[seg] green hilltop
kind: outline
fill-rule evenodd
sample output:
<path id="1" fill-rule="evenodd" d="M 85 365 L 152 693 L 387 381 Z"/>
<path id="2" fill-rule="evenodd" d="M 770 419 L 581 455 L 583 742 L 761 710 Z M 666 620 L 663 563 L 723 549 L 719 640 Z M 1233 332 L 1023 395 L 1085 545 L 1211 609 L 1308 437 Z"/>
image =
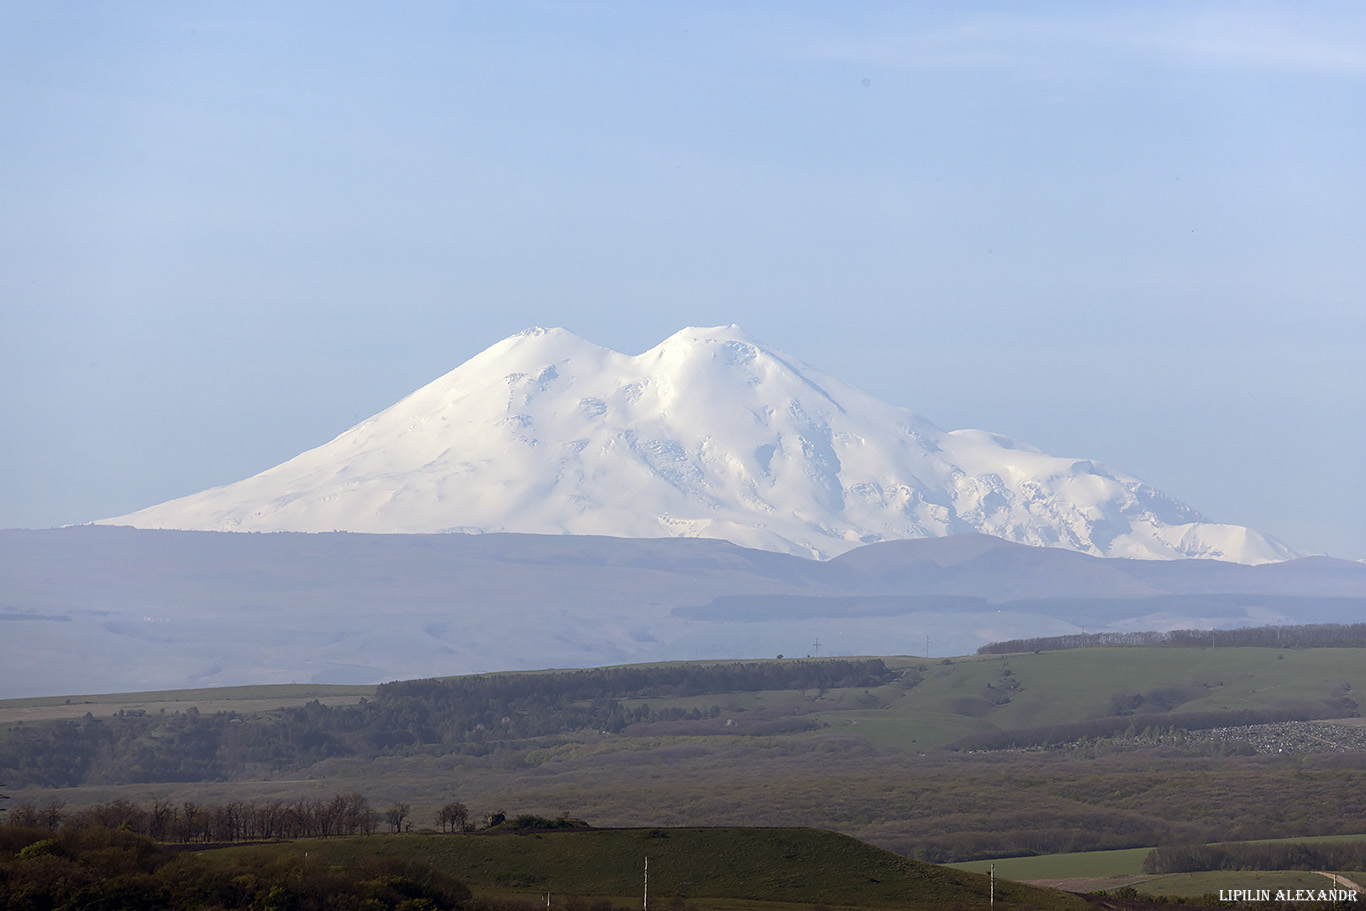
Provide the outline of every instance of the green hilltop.
<path id="1" fill-rule="evenodd" d="M 235 848 L 212 852 L 226 860 L 243 852 L 307 853 L 328 863 L 342 867 L 368 857 L 393 856 L 424 861 L 468 884 L 477 896 L 524 898 L 543 906 L 547 892 L 553 908 L 570 899 L 603 899 L 625 907 L 639 908 L 645 896 L 645 862 L 648 857 L 650 908 L 731 908 L 735 902 L 873 909 L 936 909 L 986 906 L 991 885 L 987 877 L 913 861 L 846 836 L 811 828 L 721 828 L 659 828 L 475 835 L 414 834 L 305 840 L 266 848 Z M 1085 908 L 1087 902 L 1069 894 L 996 880 L 996 898 L 1004 907 Z"/>

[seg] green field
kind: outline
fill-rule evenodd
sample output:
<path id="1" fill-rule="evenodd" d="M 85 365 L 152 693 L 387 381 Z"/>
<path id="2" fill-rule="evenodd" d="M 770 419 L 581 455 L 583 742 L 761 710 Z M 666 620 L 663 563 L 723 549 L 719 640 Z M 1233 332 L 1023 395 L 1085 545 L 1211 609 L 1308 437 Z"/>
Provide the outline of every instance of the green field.
<path id="1" fill-rule="evenodd" d="M 1107 851 L 1083 852 L 996 859 L 949 864 L 956 869 L 977 873 L 986 873 L 994 865 L 997 876 L 1019 881 L 1031 881 L 1086 877 L 1138 876 L 1142 874 L 1144 859 L 1152 849 L 1147 847 Z M 1313 842 L 1349 842 L 1366 841 L 1366 834 L 1345 834 L 1341 835 L 1248 840 L 1247 844 Z M 1226 841 L 1214 844 L 1233 844 Z"/>
<path id="2" fill-rule="evenodd" d="M 1143 861 L 1152 848 L 1141 848 L 1006 858 L 950 864 L 953 868 L 980 874 L 986 873 L 994 867 L 996 875 L 1001 878 L 1022 882 L 1076 878 L 1123 877 L 1141 874 Z"/>
<path id="3" fill-rule="evenodd" d="M 336 866 L 355 862 L 358 858 L 391 855 L 423 860 L 468 883 L 477 896 L 501 896 L 543 901 L 546 894 L 608 900 L 625 907 L 639 907 L 644 893 L 645 862 L 648 857 L 651 906 L 723 907 L 734 902 L 839 906 L 843 908 L 938 908 L 981 905 L 987 901 L 989 884 L 985 877 L 911 861 L 842 835 L 814 829 L 683 828 L 484 835 L 434 835 L 414 834 L 307 840 L 264 848 L 234 848 L 209 852 L 227 862 L 243 852 L 308 853 Z M 997 899 L 1003 903 L 1061 909 L 1086 907 L 1081 899 L 1016 883 L 997 883 Z"/>
<path id="4" fill-rule="evenodd" d="M 1192 898 L 1222 890 L 1269 889 L 1274 895 L 1277 890 L 1322 889 L 1337 888 L 1331 880 L 1320 873 L 1303 870 L 1266 871 L 1254 870 L 1232 870 L 1156 875 L 1143 873 L 1143 863 L 1151 848 L 1034 856 L 950 864 L 954 869 L 984 874 L 994 868 L 997 879 L 1048 885 L 1079 892 L 1102 891 L 1113 892 L 1128 886 L 1146 895 Z M 1342 835 L 1309 838 L 1259 839 L 1248 843 L 1295 842 L 1352 842 L 1366 840 L 1366 835 Z M 1340 873 L 1352 882 L 1362 884 L 1363 875 L 1352 871 L 1331 871 Z"/>

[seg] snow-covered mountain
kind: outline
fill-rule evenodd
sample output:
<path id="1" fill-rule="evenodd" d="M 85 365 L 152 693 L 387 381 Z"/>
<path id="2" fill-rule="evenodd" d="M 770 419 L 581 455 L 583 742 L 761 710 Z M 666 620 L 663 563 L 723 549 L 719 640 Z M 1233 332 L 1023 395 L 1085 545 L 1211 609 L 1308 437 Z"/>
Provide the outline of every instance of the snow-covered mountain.
<path id="1" fill-rule="evenodd" d="M 564 329 L 529 329 L 494 345 L 445 375 L 323 445 L 253 477 L 99 523 L 153 528 L 230 531 L 509 532 L 642 537 L 711 537 L 772 551 L 827 558 L 868 542 L 980 532 L 1021 543 L 1059 547 L 1100 556 L 1168 559 L 1194 556 L 1257 564 L 1296 556 L 1286 546 L 1245 527 L 1216 523 L 1138 479 L 1084 459 L 1061 458 L 977 429 L 946 432 L 908 409 L 886 404 L 730 327 L 682 330 L 640 356 L 627 356 L 593 344 Z"/>

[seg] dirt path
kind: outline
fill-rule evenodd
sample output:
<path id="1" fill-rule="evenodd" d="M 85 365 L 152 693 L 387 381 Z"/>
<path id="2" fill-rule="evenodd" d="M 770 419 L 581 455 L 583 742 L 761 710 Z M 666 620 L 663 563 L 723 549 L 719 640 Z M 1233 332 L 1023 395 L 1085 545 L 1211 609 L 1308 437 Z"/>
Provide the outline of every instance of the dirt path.
<path id="1" fill-rule="evenodd" d="M 1340 875 L 1323 871 L 1312 871 L 1318 874 L 1328 877 L 1340 886 L 1355 890 L 1360 893 L 1366 891 L 1362 886 Z"/>

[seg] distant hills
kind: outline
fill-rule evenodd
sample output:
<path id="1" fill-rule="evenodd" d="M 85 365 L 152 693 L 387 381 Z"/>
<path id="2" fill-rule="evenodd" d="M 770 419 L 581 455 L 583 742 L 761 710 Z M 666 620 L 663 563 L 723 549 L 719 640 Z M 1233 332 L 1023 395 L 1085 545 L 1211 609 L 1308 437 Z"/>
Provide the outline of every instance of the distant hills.
<path id="1" fill-rule="evenodd" d="M 0 697 L 137 691 L 254 683 L 364 683 L 499 670 L 589 666 L 683 659 L 855 654 L 959 655 L 995 640 L 1089 632 L 1356 622 L 1366 615 L 1366 565 L 1319 556 L 1256 566 L 1205 560 L 1155 561 L 1099 558 L 1054 548 L 1029 547 L 978 534 L 871 544 L 823 562 L 697 538 L 643 539 L 554 535 L 229 534 L 89 526 L 39 531 L 0 531 Z"/>
<path id="2" fill-rule="evenodd" d="M 996 434 L 975 430 L 944 431 L 917 413 L 889 405 L 751 337 L 735 326 L 682 330 L 643 354 L 632 357 L 595 345 L 563 329 L 530 329 L 502 341 L 333 440 L 250 478 L 111 519 L 102 524 L 185 530 L 404 533 L 468 532 L 714 538 L 781 553 L 824 558 L 873 542 L 981 532 L 1012 541 L 1103 556 L 1160 559 L 1196 557 L 1258 564 L 1297 556 L 1289 547 L 1245 527 L 1218 523 L 1138 479 L 1086 459 L 1056 457 Z"/>

